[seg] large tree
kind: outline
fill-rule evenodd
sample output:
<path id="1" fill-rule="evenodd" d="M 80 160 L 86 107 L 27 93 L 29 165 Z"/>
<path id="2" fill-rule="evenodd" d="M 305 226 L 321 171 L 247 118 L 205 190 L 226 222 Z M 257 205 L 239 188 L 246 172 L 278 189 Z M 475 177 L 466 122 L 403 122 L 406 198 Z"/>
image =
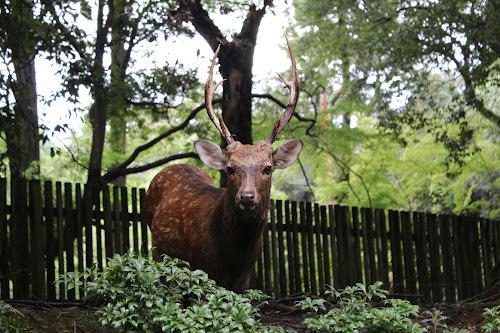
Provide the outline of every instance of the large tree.
<path id="1" fill-rule="evenodd" d="M 221 49 L 219 53 L 220 73 L 225 80 L 223 84 L 222 109 L 224 119 L 231 133 L 235 135 L 241 143 L 252 143 L 251 115 L 252 107 L 252 77 L 253 57 L 260 24 L 268 6 L 272 4 L 272 1 L 266 0 L 259 9 L 255 4 L 248 5 L 248 10 L 239 32 L 233 34 L 230 42 L 228 39 L 214 22 L 209 13 L 204 7 L 201 0 L 181 0 L 179 9 L 192 24 L 196 30 L 207 42 L 214 52 L 220 44 Z"/>
<path id="2" fill-rule="evenodd" d="M 331 101 L 338 101 L 338 96 L 349 97 L 345 92 L 346 80 L 350 88 L 350 94 L 369 101 L 371 112 L 380 120 L 379 124 L 400 136 L 406 125 L 419 129 L 425 128 L 436 136 L 450 151 L 450 158 L 459 162 L 474 149 L 470 145 L 475 132 L 469 125 L 465 110 L 470 109 L 500 128 L 500 113 L 497 107 L 490 107 L 485 104 L 478 92 L 488 86 L 499 87 L 500 50 L 498 46 L 500 33 L 499 2 L 494 0 L 393 1 L 378 0 L 374 1 L 295 1 L 295 18 L 300 31 L 305 32 L 296 42 L 298 50 L 307 61 L 303 65 L 309 77 L 330 90 Z M 418 102 L 426 93 L 431 99 L 433 94 L 428 94 L 433 84 L 433 75 L 437 71 L 460 83 L 448 86 L 454 89 L 447 91 L 454 103 L 439 107 L 430 100 L 426 110 Z M 460 125 L 460 132 L 446 130 L 451 123 Z M 343 88 L 337 91 L 339 83 Z"/>
<path id="3" fill-rule="evenodd" d="M 80 2 L 81 10 L 79 20 L 95 22 L 95 33 L 74 31 L 74 22 L 60 18 L 56 18 L 64 36 L 69 43 L 73 56 L 60 64 L 62 68 L 61 72 L 64 78 L 62 94 L 77 100 L 80 87 L 86 87 L 90 92 L 92 100 L 88 116 L 92 132 L 91 144 L 88 161 L 88 183 L 100 185 L 117 177 L 103 178 L 103 155 L 106 143 L 111 147 L 111 153 L 115 155 L 113 164 L 117 164 L 124 156 L 127 122 L 134 118 L 130 112 L 146 112 L 150 110 L 168 110 L 177 96 L 195 84 L 192 72 L 178 72 L 176 67 L 167 63 L 161 64 L 159 68 L 147 71 L 133 69 L 134 58 L 140 55 L 139 47 L 145 44 L 156 43 L 159 36 L 168 37 L 186 31 L 181 24 L 177 24 L 172 12 L 177 3 L 173 1 L 150 0 L 145 2 L 139 2 L 119 0 L 101 0 L 94 9 L 86 2 Z M 185 90 L 171 88 L 183 86 Z"/>
<path id="4" fill-rule="evenodd" d="M 36 81 L 35 59 L 43 41 L 43 22 L 44 10 L 31 1 L 23 1 L 0 2 L 0 51 L 3 64 L 0 85 L 0 104 L 1 108 L 0 119 L 2 139 L 6 142 L 6 153 L 2 153 L 7 157 L 11 178 L 17 180 L 27 175 L 36 177 L 39 173 L 39 141 L 40 137 L 39 132 Z M 36 10 L 38 17 L 34 17 Z"/>

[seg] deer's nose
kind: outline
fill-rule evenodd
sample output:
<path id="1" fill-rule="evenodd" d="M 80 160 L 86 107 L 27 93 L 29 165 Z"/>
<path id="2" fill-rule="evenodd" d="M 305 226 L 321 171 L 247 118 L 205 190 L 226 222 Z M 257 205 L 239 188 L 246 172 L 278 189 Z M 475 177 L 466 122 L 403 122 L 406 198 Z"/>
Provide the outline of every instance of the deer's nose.
<path id="1" fill-rule="evenodd" d="M 252 192 L 242 192 L 240 196 L 240 203 L 244 205 L 245 206 L 249 206 L 254 204 L 255 194 Z"/>

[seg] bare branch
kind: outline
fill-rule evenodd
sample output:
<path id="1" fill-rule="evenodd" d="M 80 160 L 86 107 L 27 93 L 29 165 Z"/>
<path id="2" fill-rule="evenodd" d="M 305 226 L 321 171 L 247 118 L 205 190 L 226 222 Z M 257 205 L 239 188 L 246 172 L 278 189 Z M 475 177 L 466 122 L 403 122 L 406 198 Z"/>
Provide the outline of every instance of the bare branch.
<path id="1" fill-rule="evenodd" d="M 188 158 L 199 158 L 197 154 L 193 152 L 188 152 L 186 153 L 182 153 L 169 156 L 151 163 L 146 164 L 141 166 L 129 168 L 120 168 L 122 169 L 115 168 L 106 173 L 102 178 L 102 182 L 105 184 L 110 182 L 117 178 L 131 174 L 139 173 L 145 171 L 149 170 L 175 160 L 183 159 Z"/>
<path id="2" fill-rule="evenodd" d="M 311 124 L 307 127 L 306 131 L 306 135 L 310 136 L 314 136 L 311 133 L 312 129 L 315 125 L 317 120 L 316 121 L 316 117 L 314 118 L 309 118 L 301 116 L 300 114 L 294 111 L 293 116 L 297 118 L 299 121 L 304 122 L 308 122 Z M 275 103 L 280 107 L 282 108 L 286 108 L 286 105 L 274 96 L 266 93 L 267 94 L 252 94 L 252 98 L 264 98 L 270 100 Z"/>
<path id="3" fill-rule="evenodd" d="M 158 136 L 147 143 L 136 148 L 129 158 L 125 161 L 117 166 L 113 169 L 124 169 L 130 165 L 137 157 L 141 152 L 152 147 L 163 139 L 171 135 L 172 134 L 181 130 L 188 126 L 190 121 L 202 110 L 206 108 L 204 103 L 193 110 L 191 112 L 182 123 L 176 126 L 171 128 Z M 216 103 L 220 103 L 222 99 L 218 99 L 212 102 Z"/>

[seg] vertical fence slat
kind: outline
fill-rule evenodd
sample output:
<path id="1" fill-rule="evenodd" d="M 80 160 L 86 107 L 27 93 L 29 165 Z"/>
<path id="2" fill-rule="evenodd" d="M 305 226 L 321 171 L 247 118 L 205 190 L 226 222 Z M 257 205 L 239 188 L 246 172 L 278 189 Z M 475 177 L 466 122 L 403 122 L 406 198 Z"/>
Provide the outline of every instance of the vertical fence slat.
<path id="1" fill-rule="evenodd" d="M 299 247 L 301 236 L 299 232 L 299 227 L 297 209 L 297 202 L 291 202 L 291 217 L 293 233 L 294 263 L 294 276 L 295 284 L 294 293 L 301 293 L 303 291 L 301 281 L 302 283 L 300 264 L 301 266 L 301 254 L 299 250 Z"/>
<path id="2" fill-rule="evenodd" d="M 483 258 L 483 265 L 484 279 L 486 288 L 490 287 L 493 279 L 492 272 L 494 262 L 492 262 L 492 248 L 491 243 L 492 233 L 490 229 L 490 225 L 486 219 L 480 219 L 479 224 L 480 235 L 481 243 L 481 254 Z"/>
<path id="3" fill-rule="evenodd" d="M 419 291 L 423 301 L 426 302 L 431 302 L 431 296 L 429 276 L 428 265 L 428 257 L 427 228 L 426 223 L 425 214 L 421 213 L 413 213 L 413 219 L 415 227 L 416 249 L 417 269 L 418 275 Z"/>
<path id="4" fill-rule="evenodd" d="M 342 219 L 341 214 L 340 206 L 335 205 L 333 209 L 334 215 L 337 245 L 337 256 L 338 264 L 336 278 L 336 289 L 341 288 L 345 288 L 349 282 L 347 277 L 349 269 L 348 268 L 349 263 L 346 259 L 346 253 L 348 250 L 346 246 L 345 232 L 344 231 L 346 227 L 345 225 L 345 221 Z"/>
<path id="5" fill-rule="evenodd" d="M 361 256 L 360 230 L 359 213 L 359 209 L 356 207 L 352 207 L 352 224 L 353 232 L 352 230 L 353 242 L 353 253 L 354 257 L 353 261 L 354 271 L 354 281 L 362 283 L 363 281 L 362 271 Z"/>
<path id="6" fill-rule="evenodd" d="M 30 230 L 31 256 L 32 264 L 31 275 L 32 293 L 35 298 L 40 299 L 46 299 L 47 292 L 46 289 L 45 261 L 44 251 L 45 237 L 45 233 L 43 221 L 43 204 L 41 186 L 40 180 L 31 180 L 29 183 L 29 196 L 30 218 Z"/>
<path id="7" fill-rule="evenodd" d="M 403 236 L 403 246 L 404 268 L 406 288 L 406 292 L 410 301 L 415 302 L 417 301 L 417 280 L 415 266 L 416 263 L 414 246 L 412 226 L 409 212 L 401 212 L 401 224 Z"/>
<path id="8" fill-rule="evenodd" d="M 102 189 L 103 201 L 103 220 L 104 236 L 105 254 L 105 258 L 111 258 L 115 252 L 115 245 L 116 245 L 115 241 L 114 226 L 112 217 L 111 206 L 111 196 L 110 189 L 107 185 Z"/>
<path id="9" fill-rule="evenodd" d="M 28 214 L 29 210 L 27 200 L 28 196 L 26 180 L 21 180 L 17 182 L 16 190 L 12 189 L 14 194 L 12 197 L 13 208 L 12 212 L 12 216 L 14 235 L 14 240 L 12 244 L 13 252 L 13 267 L 12 271 L 15 277 L 13 281 L 14 282 L 14 297 L 21 299 L 27 298 L 29 294 L 30 278 L 30 269 L 31 261 L 29 245 L 29 227 Z"/>
<path id="10" fill-rule="evenodd" d="M 4 178 L 0 178 L 0 299 L 10 299 L 10 281 L 8 277 L 9 269 L 9 232 L 11 232 L 11 228 L 8 227 L 7 192 L 7 180 Z"/>
<path id="11" fill-rule="evenodd" d="M 140 189 L 139 193 L 140 197 L 140 206 L 141 204 L 140 213 L 141 229 L 142 249 L 143 253 L 147 253 L 149 251 L 148 244 L 148 235 L 149 231 L 147 223 L 144 214 L 144 200 L 146 192 L 144 189 Z"/>
<path id="12" fill-rule="evenodd" d="M 442 251 L 443 276 L 443 280 L 445 293 L 445 301 L 451 303 L 456 301 L 455 283 L 456 285 L 455 275 L 455 271 L 453 263 L 453 259 L 454 255 L 453 250 L 453 246 L 451 236 L 451 231 L 450 216 L 446 215 L 439 216 L 440 232 L 440 240 Z"/>
<path id="13" fill-rule="evenodd" d="M 85 227 L 85 264 L 86 268 L 91 268 L 94 263 L 94 248 L 93 223 L 93 204 L 92 195 L 94 192 L 90 185 L 84 185 L 84 195 L 82 208 L 83 216 L 83 223 Z"/>
<path id="14" fill-rule="evenodd" d="M 122 254 L 123 252 L 123 237 L 121 223 L 121 214 L 120 209 L 121 207 L 119 193 L 120 195 L 119 187 L 113 185 L 112 190 L 112 203 L 111 220 L 112 230 L 114 241 L 113 253 Z"/>
<path id="15" fill-rule="evenodd" d="M 75 210 L 76 214 L 75 223 L 76 228 L 75 233 L 76 237 L 77 261 L 77 266 L 78 272 L 84 272 L 84 248 L 83 241 L 84 243 L 83 228 L 84 222 L 83 205 L 83 201 L 81 184 L 76 183 L 75 186 Z M 78 289 L 79 295 L 79 299 L 82 299 L 85 295 L 83 285 Z"/>
<path id="16" fill-rule="evenodd" d="M 335 217 L 334 208 L 332 205 L 328 205 L 328 213 L 330 244 L 332 260 L 332 286 L 337 289 L 339 288 L 339 276 L 338 276 L 340 268 L 339 264 L 339 260 L 337 244 L 337 229 Z"/>
<path id="17" fill-rule="evenodd" d="M 315 294 L 319 293 L 317 287 L 318 287 L 316 271 L 317 271 L 317 265 L 315 251 L 315 245 L 314 234 L 315 232 L 313 222 L 312 202 L 306 202 L 305 206 L 307 233 L 308 248 L 309 264 L 310 265 L 309 270 L 310 275 L 309 276 L 310 283 L 311 289 L 310 288 L 311 293 Z"/>
<path id="18" fill-rule="evenodd" d="M 442 264 L 441 250 L 439 246 L 438 240 L 439 236 L 439 226 L 437 222 L 437 216 L 428 213 L 426 217 L 427 221 L 428 234 L 429 246 L 429 253 L 433 255 L 429 255 L 431 279 L 432 298 L 433 302 L 442 299 L 443 295 L 442 286 L 443 288 L 441 268 Z"/>
<path id="19" fill-rule="evenodd" d="M 295 294 L 295 281 L 294 268 L 295 256 L 296 254 L 294 250 L 293 237 L 291 217 L 290 208 L 290 201 L 284 201 L 284 215 L 285 219 L 286 241 L 286 245 L 287 253 L 286 257 L 288 285 L 288 295 Z"/>
<path id="20" fill-rule="evenodd" d="M 456 216 L 452 216 L 451 221 L 452 230 L 453 238 L 453 247 L 455 255 L 454 259 L 456 275 L 457 291 L 457 297 L 459 301 L 465 299 L 464 281 L 463 266 L 463 261 L 465 249 L 464 248 L 465 244 L 462 242 L 464 241 L 462 233 L 464 229 L 464 225 L 460 222 Z"/>
<path id="21" fill-rule="evenodd" d="M 64 183 L 64 232 L 63 234 L 65 239 L 64 244 L 65 251 L 66 255 L 66 268 L 69 273 L 75 270 L 74 259 L 74 255 L 75 221 L 75 213 L 73 207 L 73 201 L 72 184 L 68 183 Z M 75 293 L 75 289 L 67 290 L 67 299 L 73 302 L 76 298 Z"/>
<path id="22" fill-rule="evenodd" d="M 105 255 L 103 247 L 103 239 L 104 227 L 102 223 L 103 218 L 103 214 L 101 214 L 101 207 L 102 197 L 101 199 L 102 192 L 97 187 L 91 189 L 92 193 L 92 200 L 94 209 L 93 213 L 96 236 L 96 244 L 97 260 L 98 268 L 101 269 L 103 268 L 103 262 L 105 259 Z"/>
<path id="23" fill-rule="evenodd" d="M 472 271 L 473 285 L 473 296 L 479 295 L 484 289 L 483 281 L 482 276 L 482 257 L 480 248 L 479 223 L 479 219 L 476 215 L 471 219 L 470 223 L 472 242 L 471 261 L 474 265 L 469 269 Z"/>
<path id="24" fill-rule="evenodd" d="M 399 212 L 394 210 L 388 210 L 390 238 L 391 252 L 391 258 L 393 277 L 393 285 L 394 293 L 399 294 L 406 294 L 404 282 L 403 264 L 403 260 L 401 246 L 401 231 L 400 225 Z"/>
<path id="25" fill-rule="evenodd" d="M 378 279 L 384 283 L 384 288 L 389 288 L 389 279 L 388 256 L 388 251 L 387 232 L 385 212 L 383 209 L 375 209 L 375 221 L 376 243 L 378 266 Z"/>
<path id="26" fill-rule="evenodd" d="M 319 295 L 323 295 L 325 290 L 325 281 L 324 262 L 323 255 L 324 257 L 322 242 L 322 235 L 321 228 L 320 213 L 319 204 L 314 204 L 314 229 L 316 249 L 317 267 L 317 271 L 318 289 Z"/>
<path id="27" fill-rule="evenodd" d="M 120 211 L 121 209 L 121 223 L 122 229 L 121 227 L 122 241 L 122 253 L 127 252 L 130 248 L 130 236 L 129 232 L 130 226 L 129 215 L 129 211 L 128 192 L 126 187 L 121 187 L 120 190 L 121 206 Z"/>
<path id="28" fill-rule="evenodd" d="M 366 285 L 370 285 L 374 283 L 375 278 L 372 277 L 372 267 L 374 267 L 373 244 L 371 240 L 371 209 L 361 208 L 361 224 L 363 240 L 362 242 L 363 248 L 363 259 L 364 277 Z"/>
<path id="29" fill-rule="evenodd" d="M 139 253 L 139 230 L 138 226 L 139 220 L 137 195 L 137 188 L 132 188 L 131 190 L 132 208 L 132 231 L 133 235 L 132 237 L 133 245 L 133 249 L 135 253 Z"/>
<path id="30" fill-rule="evenodd" d="M 280 298 L 280 282 L 278 250 L 277 232 L 276 223 L 276 215 L 275 202 L 271 200 L 270 224 L 270 234 L 272 266 L 272 286 L 273 294 L 276 298 Z"/>
<path id="31" fill-rule="evenodd" d="M 62 182 L 56 182 L 56 201 L 57 229 L 57 252 L 58 274 L 63 275 L 66 271 L 64 255 L 64 214 L 62 186 Z M 59 282 L 58 286 L 59 296 L 59 300 L 66 300 L 66 290 L 63 284 Z"/>
<path id="32" fill-rule="evenodd" d="M 353 239 L 352 222 L 349 208 L 346 206 L 342 206 L 340 209 L 340 214 L 341 218 L 344 222 L 344 229 L 343 229 L 346 248 L 345 249 L 345 258 L 347 263 L 349 263 L 346 270 L 346 278 L 345 282 L 346 286 L 353 285 L 357 282 L 355 278 L 355 264 L 353 243 Z"/>
<path id="33" fill-rule="evenodd" d="M 320 206 L 320 214 L 321 232 L 322 236 L 323 254 L 324 281 L 325 284 L 332 286 L 333 282 L 331 276 L 331 266 L 330 255 L 331 251 L 329 239 L 327 213 L 326 206 Z"/>
<path id="34" fill-rule="evenodd" d="M 271 260 L 271 249 L 269 233 L 270 233 L 270 229 L 267 223 L 264 229 L 263 246 L 263 268 L 264 272 L 263 277 L 264 292 L 268 295 L 272 293 L 271 274 L 272 269 L 271 268 L 272 265 Z"/>
<path id="35" fill-rule="evenodd" d="M 284 201 L 280 200 L 275 201 L 276 205 L 276 226 L 278 247 L 278 263 L 279 273 L 280 291 L 280 295 L 287 295 L 287 274 L 286 270 L 287 262 L 285 256 L 285 246 L 283 232 L 283 202 Z"/>
<path id="36" fill-rule="evenodd" d="M 300 227 L 301 237 L 302 256 L 303 288 L 304 293 L 310 293 L 312 290 L 310 283 L 309 266 L 308 244 L 307 227 L 305 208 L 305 202 L 300 202 L 299 205 Z"/>

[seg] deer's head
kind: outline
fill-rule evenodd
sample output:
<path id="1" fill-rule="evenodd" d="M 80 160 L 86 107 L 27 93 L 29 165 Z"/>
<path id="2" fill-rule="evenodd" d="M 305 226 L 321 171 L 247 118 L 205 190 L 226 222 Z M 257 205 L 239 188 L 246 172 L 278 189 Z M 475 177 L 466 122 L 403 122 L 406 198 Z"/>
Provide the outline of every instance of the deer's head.
<path id="1" fill-rule="evenodd" d="M 292 79 L 288 80 L 281 75 L 280 77 L 290 91 L 290 97 L 287 108 L 275 123 L 272 131 L 267 140 L 262 141 L 255 145 L 242 144 L 233 138 L 223 120 L 221 112 L 217 118 L 212 107 L 213 94 L 222 81 L 214 85 L 213 80 L 213 71 L 219 48 L 216 51 L 210 67 L 209 75 L 205 87 L 205 101 L 208 115 L 227 143 L 227 147 L 223 149 L 218 145 L 210 141 L 200 140 L 195 143 L 195 147 L 201 159 L 207 166 L 216 170 L 222 170 L 227 173 L 228 181 L 227 193 L 233 195 L 236 205 L 242 210 L 253 210 L 269 199 L 269 194 L 271 186 L 271 177 L 274 170 L 286 168 L 296 160 L 303 147 L 303 142 L 299 140 L 289 140 L 273 150 L 272 144 L 291 119 L 297 103 L 300 88 L 298 74 L 296 70 L 296 63 L 291 46 L 287 39 L 288 47 L 292 63 Z"/>

